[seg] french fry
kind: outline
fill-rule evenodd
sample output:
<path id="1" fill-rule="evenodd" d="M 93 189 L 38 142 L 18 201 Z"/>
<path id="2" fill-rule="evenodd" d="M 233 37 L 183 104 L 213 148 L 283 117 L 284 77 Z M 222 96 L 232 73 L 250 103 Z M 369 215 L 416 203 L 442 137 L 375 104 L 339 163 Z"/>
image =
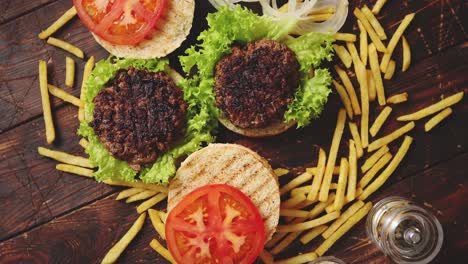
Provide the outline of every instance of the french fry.
<path id="1" fill-rule="evenodd" d="M 67 164 L 74 165 L 82 167 L 90 168 L 94 168 L 96 166 L 93 166 L 89 160 L 83 157 L 72 155 L 64 152 L 51 150 L 46 148 L 40 147 L 38 147 L 38 153 L 41 155 Z"/>
<path id="2" fill-rule="evenodd" d="M 88 177 L 94 177 L 93 172 L 94 174 L 94 171 L 90 169 L 79 167 L 74 165 L 66 164 L 57 164 L 56 167 L 57 170 L 66 172 L 83 176 Z"/>
<path id="3" fill-rule="evenodd" d="M 410 46 L 408 42 L 404 36 L 402 36 L 402 43 L 403 53 L 402 72 L 405 72 L 409 67 L 411 63 L 411 51 Z"/>
<path id="4" fill-rule="evenodd" d="M 266 264 L 272 264 L 274 263 L 274 259 L 273 257 L 268 251 L 264 250 L 260 253 L 260 255 L 259 256 L 263 263 Z"/>
<path id="5" fill-rule="evenodd" d="M 369 97 L 369 101 L 371 102 L 375 101 L 377 95 L 376 94 L 376 85 L 374 80 L 372 71 L 371 70 L 367 70 L 368 85 Z"/>
<path id="6" fill-rule="evenodd" d="M 303 235 L 300 239 L 300 240 L 302 244 L 306 244 L 308 243 L 315 238 L 321 235 L 324 231 L 328 229 L 328 226 L 326 225 L 322 225 L 312 229 Z"/>
<path id="7" fill-rule="evenodd" d="M 376 162 L 385 154 L 389 152 L 389 149 L 387 145 L 384 145 L 370 157 L 367 159 L 361 167 L 361 171 L 364 173 L 373 167 Z"/>
<path id="8" fill-rule="evenodd" d="M 345 108 L 349 118 L 352 119 L 353 117 L 353 108 L 352 110 L 351 102 L 345 89 L 343 86 L 334 80 L 332 80 L 334 86 L 338 93 Z"/>
<path id="9" fill-rule="evenodd" d="M 311 167 L 313 168 L 306 168 L 306 171 L 314 175 L 317 174 L 317 169 L 319 168 L 315 167 Z M 333 175 L 338 175 L 339 173 L 339 166 L 335 166 L 333 170 Z"/>
<path id="10" fill-rule="evenodd" d="M 375 88 L 379 105 L 383 106 L 384 105 L 386 104 L 385 95 L 385 91 L 379 66 L 378 57 L 376 49 L 373 43 L 372 42 L 369 46 L 369 63 L 373 74 L 373 78 L 375 83 Z"/>
<path id="11" fill-rule="evenodd" d="M 297 256 L 275 262 L 275 264 L 299 264 L 306 263 L 310 262 L 314 260 L 318 257 L 316 253 L 314 252 L 311 252 L 303 254 Z"/>
<path id="12" fill-rule="evenodd" d="M 410 136 L 405 136 L 404 140 L 402 144 L 393 158 L 383 172 L 368 186 L 364 189 L 362 193 L 359 197 L 360 200 L 364 200 L 368 198 L 371 194 L 381 187 L 392 174 L 396 169 L 402 160 L 405 156 L 413 140 Z"/>
<path id="13" fill-rule="evenodd" d="M 84 67 L 82 84 L 80 94 L 80 99 L 82 102 L 82 106 L 79 108 L 78 115 L 79 120 L 81 121 L 85 120 L 84 101 L 87 89 L 86 88 L 86 83 L 93 69 L 94 65 L 94 60 L 95 62 L 94 56 L 91 56 L 86 63 Z"/>
<path id="14" fill-rule="evenodd" d="M 368 214 L 372 207 L 372 204 L 373 203 L 369 202 L 361 208 L 352 216 L 341 226 L 322 243 L 315 251 L 318 256 L 322 256 L 323 255 L 332 247 L 335 242 L 339 239 L 346 233 L 356 224 Z"/>
<path id="15" fill-rule="evenodd" d="M 120 192 L 116 198 L 116 200 L 121 200 L 129 197 L 142 192 L 144 191 L 144 189 L 138 188 L 130 188 L 125 190 L 124 190 Z"/>
<path id="16" fill-rule="evenodd" d="M 350 67 L 352 63 L 352 59 L 350 54 L 349 53 L 346 49 L 346 48 L 340 45 L 333 44 L 333 49 L 334 47 L 335 52 L 338 56 L 345 66 L 347 68 L 349 68 Z"/>
<path id="17" fill-rule="evenodd" d="M 158 215 L 159 213 L 160 218 L 163 222 L 165 224 L 166 222 L 166 218 L 167 220 L 168 213 L 167 213 L 163 211 L 158 211 Z"/>
<path id="18" fill-rule="evenodd" d="M 356 124 L 352 122 L 348 122 L 349 128 L 352 136 L 355 143 L 358 159 L 359 158 L 363 156 L 363 149 L 359 133 Z"/>
<path id="19" fill-rule="evenodd" d="M 157 204 L 167 198 L 167 194 L 163 193 L 160 193 L 156 195 L 140 204 L 137 208 L 137 213 L 140 214 L 144 212 Z"/>
<path id="20" fill-rule="evenodd" d="M 427 122 L 425 124 L 424 129 L 425 127 L 425 132 L 428 132 L 446 118 L 452 113 L 452 109 L 449 107 L 448 107 L 434 116 Z"/>
<path id="21" fill-rule="evenodd" d="M 284 195 L 285 194 L 291 190 L 306 182 L 311 180 L 313 176 L 312 174 L 306 171 L 292 180 L 288 183 L 282 187 L 280 189 L 280 195 Z"/>
<path id="22" fill-rule="evenodd" d="M 73 87 L 75 74 L 75 63 L 73 59 L 67 56 L 66 59 L 66 72 L 65 85 L 69 87 Z"/>
<path id="23" fill-rule="evenodd" d="M 393 141 L 402 136 L 410 131 L 415 127 L 415 123 L 413 121 L 409 123 L 408 123 L 404 126 L 394 131 L 388 135 L 378 139 L 371 143 L 368 148 L 368 151 L 371 152 L 378 149 L 383 146 L 389 144 Z"/>
<path id="24" fill-rule="evenodd" d="M 376 15 L 378 15 L 380 12 L 384 4 L 385 4 L 387 0 L 377 0 L 374 6 L 373 5 L 372 13 Z"/>
<path id="25" fill-rule="evenodd" d="M 75 46 L 69 43 L 59 39 L 53 37 L 49 37 L 47 41 L 48 44 L 55 46 L 64 50 L 82 59 L 84 58 L 84 54 L 82 50 Z"/>
<path id="26" fill-rule="evenodd" d="M 154 228 L 160 236 L 162 238 L 165 240 L 165 226 L 161 220 L 159 215 L 157 211 L 153 209 L 149 209 L 148 212 L 152 224 Z"/>
<path id="27" fill-rule="evenodd" d="M 398 94 L 392 96 L 387 99 L 387 103 L 392 104 L 398 104 L 404 102 L 408 100 L 408 93 L 406 92 Z M 390 67 L 389 68 L 390 70 Z"/>
<path id="28" fill-rule="evenodd" d="M 367 32 L 361 22 L 358 19 L 358 25 L 360 32 L 360 39 L 359 50 L 360 58 L 363 64 L 366 65 L 367 65 L 368 50 L 368 43 Z"/>
<path id="29" fill-rule="evenodd" d="M 392 78 L 395 72 L 396 66 L 396 64 L 394 60 L 390 60 L 389 64 L 388 65 L 387 69 L 384 75 L 384 79 L 387 80 L 393 79 Z M 388 103 L 388 100 L 387 101 Z"/>
<path id="30" fill-rule="evenodd" d="M 146 189 L 147 190 L 151 190 L 166 193 L 168 192 L 168 188 L 164 186 L 153 184 L 147 184 L 140 181 L 130 182 L 115 180 L 108 179 L 103 181 L 105 184 L 119 186 L 133 187 Z"/>
<path id="31" fill-rule="evenodd" d="M 142 213 L 138 218 L 131 227 L 126 233 L 108 252 L 104 257 L 101 263 L 115 263 L 119 257 L 129 244 L 135 237 L 138 234 L 142 227 L 144 223 L 146 217 L 146 213 Z"/>
<path id="32" fill-rule="evenodd" d="M 338 186 L 336 192 L 336 197 L 334 201 L 333 210 L 336 211 L 340 211 L 344 204 L 345 196 L 346 186 L 349 170 L 349 166 L 348 162 L 346 158 L 341 158 L 340 175 L 339 174 Z"/>
<path id="33" fill-rule="evenodd" d="M 346 195 L 346 199 L 347 201 L 351 201 L 355 199 L 356 194 L 357 172 L 357 156 L 356 151 L 355 144 L 353 140 L 349 140 L 349 168 L 348 185 Z"/>
<path id="34" fill-rule="evenodd" d="M 463 99 L 464 93 L 462 90 L 461 92 L 457 93 L 442 100 L 437 103 L 434 104 L 420 110 L 414 113 L 407 115 L 401 116 L 396 119 L 399 121 L 416 121 L 440 111 L 457 103 Z"/>
<path id="35" fill-rule="evenodd" d="M 330 190 L 336 190 L 338 185 L 336 184 L 338 183 L 332 183 L 330 186 Z"/>
<path id="36" fill-rule="evenodd" d="M 356 68 L 359 63 L 362 63 L 355 45 L 353 42 L 346 42 L 347 49 L 349 50 L 351 57 L 353 61 L 355 72 L 357 76 L 357 68 Z"/>
<path id="37" fill-rule="evenodd" d="M 397 29 L 393 35 L 387 47 L 387 51 L 384 55 L 381 62 L 380 67 L 381 72 L 386 72 L 392 55 L 394 50 L 396 47 L 399 40 L 403 34 L 406 29 L 414 18 L 415 14 L 416 13 L 411 13 L 407 15 L 406 15 Z"/>
<path id="38" fill-rule="evenodd" d="M 299 209 L 304 209 L 304 208 L 309 206 L 317 202 L 317 200 L 307 200 L 307 199 L 293 207 L 292 209 L 301 210 Z M 289 216 L 288 218 L 290 218 Z"/>
<path id="39" fill-rule="evenodd" d="M 319 151 L 319 156 L 317 166 L 317 172 L 314 177 L 313 179 L 312 186 L 308 195 L 307 194 L 307 199 L 310 200 L 316 200 L 318 195 L 319 190 L 322 182 L 325 171 L 326 159 L 326 154 L 325 152 L 321 147 Z"/>
<path id="40" fill-rule="evenodd" d="M 89 147 L 89 143 L 85 138 L 81 138 L 79 142 L 79 145 L 83 147 L 85 149 L 87 149 L 88 145 Z"/>
<path id="41" fill-rule="evenodd" d="M 356 35 L 349 33 L 335 33 L 333 36 L 333 38 L 337 41 L 354 42 L 356 42 Z"/>
<path id="42" fill-rule="evenodd" d="M 360 9 L 356 8 L 354 10 L 354 14 L 358 20 L 362 23 L 366 30 L 369 35 L 370 38 L 375 45 L 376 49 L 381 52 L 385 53 L 387 52 L 387 48 L 386 48 L 377 34 L 374 30 L 364 14 L 362 13 Z"/>
<path id="43" fill-rule="evenodd" d="M 359 69 L 356 73 L 360 84 L 361 104 L 361 108 L 362 112 L 361 117 L 361 143 L 363 148 L 367 147 L 369 143 L 368 135 L 369 133 L 369 104 L 368 87 L 367 72 L 364 66 L 361 62 L 357 67 Z"/>
<path id="44" fill-rule="evenodd" d="M 363 5 L 365 6 L 361 8 L 362 13 L 363 13 L 371 25 L 374 30 L 381 40 L 386 40 L 387 38 L 387 36 L 383 28 L 372 12 L 367 6 L 368 5 Z"/>
<path id="45" fill-rule="evenodd" d="M 285 175 L 289 173 L 289 170 L 288 170 L 284 168 L 278 168 L 274 170 L 274 174 L 275 173 L 277 177 L 280 177 Z"/>
<path id="46" fill-rule="evenodd" d="M 66 102 L 68 102 L 78 107 L 80 107 L 82 103 L 81 103 L 80 99 L 74 96 L 55 86 L 50 84 L 47 85 L 49 93 L 61 99 Z"/>
<path id="47" fill-rule="evenodd" d="M 300 231 L 302 231 L 310 229 L 327 223 L 334 220 L 340 216 L 340 212 L 337 211 L 312 220 L 301 223 L 296 224 L 280 225 L 277 228 L 277 232 L 280 233 Z"/>
<path id="48" fill-rule="evenodd" d="M 386 152 L 375 164 L 362 178 L 359 183 L 359 188 L 365 188 L 369 183 L 382 168 L 392 159 L 392 155 L 390 152 Z"/>
<path id="49" fill-rule="evenodd" d="M 296 240 L 296 238 L 302 233 L 300 232 L 294 232 L 290 233 L 279 243 L 271 250 L 272 255 L 276 255 L 284 251 L 292 242 Z"/>
<path id="50" fill-rule="evenodd" d="M 333 222 L 322 234 L 322 236 L 326 239 L 329 237 L 341 226 L 353 215 L 361 208 L 366 204 L 362 201 L 358 200 L 349 207 L 344 213 L 340 215 L 340 217 Z"/>
<path id="51" fill-rule="evenodd" d="M 54 33 L 70 20 L 78 13 L 73 5 L 69 10 L 67 10 L 64 14 L 45 30 L 38 34 L 39 39 L 45 39 L 52 35 Z"/>
<path id="52" fill-rule="evenodd" d="M 392 112 L 392 108 L 388 106 L 386 106 L 380 113 L 372 125 L 370 129 L 370 134 L 373 136 L 371 137 L 375 137 L 386 120 L 391 113 Z"/>
<path id="53" fill-rule="evenodd" d="M 39 62 L 39 82 L 41 97 L 43 111 L 46 133 L 46 139 L 48 144 L 52 144 L 55 139 L 55 130 L 53 121 L 52 117 L 50 101 L 47 85 L 48 82 L 47 77 L 47 63 L 41 59 Z"/>
<path id="54" fill-rule="evenodd" d="M 308 217 L 309 213 L 309 211 L 302 210 L 290 209 L 280 209 L 280 216 L 286 216 L 297 217 L 301 217 L 303 218 Z"/>
<path id="55" fill-rule="evenodd" d="M 337 123 L 333 136 L 332 143 L 330 149 L 329 155 L 326 166 L 324 177 L 320 190 L 318 199 L 323 202 L 328 201 L 330 183 L 331 183 L 333 173 L 333 169 L 335 165 L 337 155 L 345 124 L 346 120 L 346 113 L 344 109 L 340 109 L 338 114 Z"/>
<path id="56" fill-rule="evenodd" d="M 346 89 L 350 99 L 352 108 L 353 108 L 354 114 L 359 115 L 361 114 L 361 110 L 359 104 L 355 90 L 346 72 L 339 67 L 340 66 L 335 65 L 335 69 L 337 73 L 342 81 L 344 86 Z"/>
<path id="57" fill-rule="evenodd" d="M 304 195 L 296 195 L 298 196 L 294 196 L 287 200 L 281 203 L 280 207 L 286 209 L 290 209 L 302 202 L 306 200 L 306 196 Z"/>
<path id="58" fill-rule="evenodd" d="M 307 195 L 309 194 L 312 187 L 312 185 L 304 185 L 306 186 L 297 187 L 291 190 L 290 194 L 291 196 L 302 195 Z"/>
<path id="59" fill-rule="evenodd" d="M 147 199 L 157 194 L 159 192 L 151 190 L 150 190 L 146 190 L 144 191 L 131 196 L 126 199 L 126 203 L 131 203 L 133 202 Z"/>
<path id="60" fill-rule="evenodd" d="M 150 243 L 150 247 L 152 248 L 159 254 L 171 263 L 176 263 L 169 251 L 161 245 L 159 241 L 155 239 L 153 239 Z"/>

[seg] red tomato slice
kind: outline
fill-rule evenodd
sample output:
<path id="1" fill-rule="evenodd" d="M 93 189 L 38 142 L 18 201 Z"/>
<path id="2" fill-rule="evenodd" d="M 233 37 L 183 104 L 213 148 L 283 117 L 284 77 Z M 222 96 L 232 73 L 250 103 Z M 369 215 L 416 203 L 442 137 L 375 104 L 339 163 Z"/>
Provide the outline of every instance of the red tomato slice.
<path id="1" fill-rule="evenodd" d="M 166 5 L 166 0 L 73 0 L 75 7 L 80 18 L 87 27 L 94 33 L 103 39 L 114 44 L 123 45 L 136 45 L 146 38 L 154 29 L 156 24 L 159 20 Z"/>
<path id="2" fill-rule="evenodd" d="M 202 186 L 189 194 L 169 213 L 166 223 L 165 233 L 169 250 L 177 263 L 205 264 L 210 263 L 236 263 L 249 264 L 253 262 L 263 249 L 265 242 L 265 230 L 262 218 L 257 208 L 249 198 L 239 190 L 231 186 L 223 184 Z"/>

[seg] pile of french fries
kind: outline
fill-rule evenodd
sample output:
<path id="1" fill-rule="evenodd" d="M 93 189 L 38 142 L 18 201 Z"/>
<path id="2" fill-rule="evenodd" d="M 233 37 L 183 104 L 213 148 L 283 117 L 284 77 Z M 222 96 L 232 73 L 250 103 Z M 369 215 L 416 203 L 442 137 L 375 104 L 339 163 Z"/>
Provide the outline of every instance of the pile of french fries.
<path id="1" fill-rule="evenodd" d="M 396 169 L 403 159 L 411 146 L 413 139 L 407 135 L 415 126 L 416 121 L 436 113 L 425 125 L 425 131 L 428 132 L 453 112 L 450 107 L 462 100 L 464 93 L 460 92 L 414 113 L 398 117 L 397 120 L 409 122 L 400 128 L 385 136 L 374 139 L 392 112 L 392 108 L 385 104 L 398 104 L 408 101 L 408 93 L 397 94 L 386 99 L 384 85 L 384 80 L 391 80 L 396 70 L 396 63 L 391 57 L 401 38 L 403 50 L 402 73 L 409 68 L 411 60 L 411 52 L 409 44 L 403 34 L 415 16 L 414 13 L 406 15 L 386 46 L 384 42 L 388 37 L 376 17 L 387 0 L 378 0 L 371 10 L 366 6 L 354 10 L 360 32 L 358 37 L 351 33 L 336 33 L 334 37 L 336 41 L 343 41 L 345 45 L 333 44 L 334 50 L 346 69 L 353 68 L 360 87 L 359 98 L 347 71 L 337 65 L 335 69 L 341 83 L 333 79 L 333 84 L 344 106 L 338 113 L 337 122 L 328 156 L 324 150 L 320 148 L 317 166 L 308 169 L 279 189 L 283 199 L 280 212 L 284 224 L 279 225 L 273 237 L 266 245 L 260 257 L 264 263 L 305 263 L 325 254 L 334 244 L 339 239 L 368 214 L 373 203 L 364 201 L 382 186 Z M 130 187 L 118 193 L 116 200 L 124 200 L 128 203 L 142 202 L 135 208 L 139 216 L 127 233 L 108 251 L 101 263 L 114 263 L 143 227 L 147 212 L 155 230 L 161 239 L 165 240 L 165 224 L 167 212 L 151 209 L 166 199 L 168 191 L 167 187 L 143 183 L 139 181 L 129 182 L 106 180 L 105 184 Z M 47 62 L 39 60 L 39 80 L 45 123 L 47 144 L 53 144 L 55 137 L 55 130 L 52 118 L 49 93 L 78 107 L 78 117 L 80 121 L 87 119 L 84 113 L 84 98 L 86 91 L 86 82 L 94 66 L 94 58 L 92 55 L 85 64 L 79 99 L 48 82 L 47 75 Z M 87 158 L 39 147 L 39 154 L 59 161 L 55 169 L 87 177 L 94 177 L 94 166 Z M 85 55 L 78 47 L 50 36 L 76 15 L 76 10 L 73 6 L 48 28 L 39 34 L 39 38 L 47 39 L 47 43 L 61 48 L 82 59 Z M 274 256 L 283 252 L 297 239 L 304 245 L 321 236 L 324 241 L 312 252 L 304 253 L 288 259 L 276 261 Z M 73 87 L 75 80 L 75 60 L 66 56 L 66 86 Z M 348 140 L 349 148 L 349 157 L 338 157 L 338 152 L 347 123 L 352 138 Z M 150 246 L 171 263 L 175 263 L 170 253 L 157 239 L 152 239 Z M 379 106 L 385 106 L 369 128 L 369 105 L 377 99 Z M 394 156 L 390 151 L 389 144 L 404 135 L 404 139 Z M 287 169 L 277 168 L 274 173 L 279 177 L 290 174 Z M 358 165 L 366 149 L 371 155 L 363 161 L 360 170 Z M 86 139 L 81 139 L 79 144 L 86 149 L 89 143 Z M 353 119 L 361 114 L 359 126 Z M 355 44 L 359 40 L 359 53 Z M 382 55 L 379 63 L 379 51 Z"/>

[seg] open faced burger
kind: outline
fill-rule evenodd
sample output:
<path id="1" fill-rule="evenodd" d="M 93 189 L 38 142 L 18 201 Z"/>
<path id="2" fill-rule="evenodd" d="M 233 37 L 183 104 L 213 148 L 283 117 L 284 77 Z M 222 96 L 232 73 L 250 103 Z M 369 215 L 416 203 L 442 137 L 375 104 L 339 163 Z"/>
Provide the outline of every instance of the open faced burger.
<path id="1" fill-rule="evenodd" d="M 231 9 L 224 7 L 217 12 L 208 15 L 208 29 L 200 34 L 201 43 L 188 49 L 185 56 L 181 56 L 181 64 L 187 73 L 196 68 L 197 73 L 194 78 L 203 89 L 209 91 L 212 101 L 218 112 L 218 118 L 223 125 L 234 132 L 251 137 L 262 137 L 280 134 L 292 126 L 303 127 L 310 124 L 312 119 L 319 117 L 330 93 L 331 75 L 327 68 L 320 68 L 323 61 L 330 61 L 333 55 L 332 34 L 309 33 L 296 37 L 290 35 L 298 21 L 295 17 L 286 17 L 280 20 L 275 20 L 271 17 L 259 16 L 247 9 L 237 6 Z"/>
<path id="2" fill-rule="evenodd" d="M 86 148 L 90 161 L 99 168 L 95 173 L 97 180 L 113 179 L 128 181 L 132 181 L 137 177 L 148 183 L 166 184 L 175 173 L 177 161 L 200 148 L 203 144 L 212 141 L 211 131 L 216 125 L 216 118 L 201 97 L 198 87 L 193 86 L 174 71 L 168 67 L 168 60 L 116 59 L 112 57 L 98 62 L 86 84 L 85 105 L 85 119 L 80 123 L 79 134 L 88 139 L 90 145 Z"/>

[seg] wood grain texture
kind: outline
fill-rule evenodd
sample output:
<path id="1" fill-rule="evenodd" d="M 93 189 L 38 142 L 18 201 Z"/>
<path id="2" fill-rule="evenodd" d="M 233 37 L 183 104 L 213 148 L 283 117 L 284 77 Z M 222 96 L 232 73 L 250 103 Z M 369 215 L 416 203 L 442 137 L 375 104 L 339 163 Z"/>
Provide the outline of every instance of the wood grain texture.
<path id="1" fill-rule="evenodd" d="M 98 263 L 110 248 L 126 231 L 137 217 L 135 208 L 120 201 L 115 201 L 115 194 L 81 208 L 74 212 L 0 244 L 0 263 Z M 430 206 L 429 210 L 437 215 L 443 227 L 445 236 L 443 248 L 435 263 L 442 263 L 447 259 L 451 259 L 451 263 L 466 263 L 466 240 L 464 232 L 467 215 L 462 211 L 468 208 L 468 201 L 464 198 L 468 194 L 465 164 L 468 157 L 467 153 L 456 158 L 428 169 L 423 172 L 408 178 L 379 193 L 372 201 L 376 202 L 381 198 L 393 195 L 399 195 L 410 198 L 421 204 L 425 203 Z M 343 259 L 347 263 L 391 263 L 366 237 L 363 220 L 355 227 L 333 247 L 329 253 Z M 154 237 L 162 241 L 148 220 L 144 228 L 120 258 L 118 263 L 167 263 L 149 247 L 149 243 Z M 321 240 L 315 240 L 312 244 L 302 248 L 302 253 L 315 248 Z M 283 257 L 297 253 L 289 250 Z M 457 259 L 450 258 L 458 255 Z M 300 246 L 298 240 L 295 245 Z M 433 183 L 428 186 L 427 182 Z M 159 208 L 165 207 L 160 204 Z"/>
<path id="2" fill-rule="evenodd" d="M 27 0 L 17 0 L 13 1 L 9 0 L 0 0 L 0 4 L 2 7 L 2 11 L 0 14 L 0 25 L 10 20 L 12 20 L 33 10 L 40 7 L 58 0 L 37 0 L 33 1 Z"/>
<path id="3" fill-rule="evenodd" d="M 130 226 L 137 216 L 133 206 L 115 201 L 109 195 L 119 189 L 76 176 L 58 172 L 54 169 L 56 162 L 37 155 L 37 146 L 45 146 L 45 134 L 37 76 L 37 60 L 42 59 L 49 61 L 49 81 L 78 96 L 84 61 L 74 58 L 77 63 L 76 89 L 64 87 L 66 52 L 50 46 L 37 38 L 37 34 L 71 6 L 71 0 L 41 0 L 28 2 L 14 1 L 18 5 L 0 17 L 0 135 L 0 242 L 0 263 L 98 263 L 105 253 Z M 401 44 L 397 46 L 394 55 L 398 66 L 394 78 L 385 82 L 387 96 L 405 91 L 409 93 L 409 101 L 394 107 L 390 119 L 376 137 L 387 134 L 404 124 L 393 120 L 399 115 L 409 113 L 435 102 L 444 96 L 460 91 L 468 92 L 468 61 L 466 19 L 459 18 L 466 12 L 466 3 L 461 0 L 388 1 L 379 17 L 388 35 L 392 35 L 404 15 L 410 12 L 417 12 L 416 18 L 405 34 L 412 48 L 412 64 L 407 72 L 401 73 Z M 443 214 L 438 216 L 444 224 L 447 240 L 437 262 L 442 263 L 447 259 L 459 261 L 468 248 L 465 233 L 467 220 L 463 211 L 468 208 L 462 197 L 466 197 L 466 172 L 468 129 L 468 102 L 466 98 L 454 108 L 454 114 L 428 134 L 423 132 L 424 120 L 417 122 L 417 127 L 411 134 L 415 139 L 414 146 L 400 167 L 381 190 L 370 198 L 375 200 L 393 194 L 408 196 L 415 194 L 417 202 L 429 202 Z M 319 145 L 328 151 L 336 120 L 336 113 L 341 103 L 337 95 L 333 93 L 321 118 L 305 129 L 291 131 L 270 139 L 246 139 L 221 128 L 218 141 L 238 143 L 256 150 L 276 167 L 288 167 L 296 174 L 315 164 Z M 362 223 L 330 251 L 351 263 L 390 263 L 366 239 Z M 53 98 L 53 109 L 58 138 L 53 148 L 77 154 L 83 153 L 78 145 L 76 108 Z M 109 55 L 95 43 L 91 35 L 79 20 L 75 19 L 54 35 L 82 48 L 87 56 L 94 55 L 98 60 Z M 160 264 L 161 260 L 147 245 L 156 234 L 147 222 L 144 231 L 122 256 L 121 263 L 147 262 Z M 197 1 L 195 19 L 190 35 L 184 44 L 169 57 L 172 67 L 181 71 L 176 57 L 196 41 L 197 34 L 206 27 L 205 14 L 214 10 L 207 1 Z M 359 32 L 351 11 L 350 18 L 345 27 L 344 32 Z M 381 109 L 375 102 L 371 107 L 371 124 Z M 350 1 L 350 10 L 356 5 L 368 4 L 374 1 Z M 344 142 L 340 148 L 340 155 L 347 155 L 347 146 Z M 393 151 L 401 141 L 396 141 L 391 147 Z M 353 73 L 349 72 L 356 87 L 358 87 Z M 346 128 L 344 137 L 349 138 L 349 132 Z"/>

